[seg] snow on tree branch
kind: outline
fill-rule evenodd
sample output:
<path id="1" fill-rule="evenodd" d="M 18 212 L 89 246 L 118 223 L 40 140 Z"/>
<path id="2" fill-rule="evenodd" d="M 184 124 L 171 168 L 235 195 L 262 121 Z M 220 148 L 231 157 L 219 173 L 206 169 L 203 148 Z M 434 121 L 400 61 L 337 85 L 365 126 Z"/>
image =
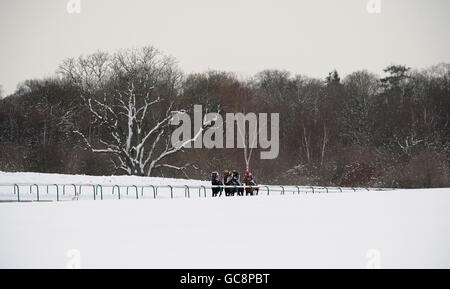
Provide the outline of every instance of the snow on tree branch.
<path id="1" fill-rule="evenodd" d="M 170 168 L 185 172 L 188 164 L 179 166 L 167 162 L 160 164 L 169 156 L 181 151 L 184 145 L 199 138 L 206 124 L 192 139 L 187 141 L 180 147 L 169 147 L 170 132 L 169 128 L 181 78 L 181 73 L 173 59 L 162 54 L 151 46 L 146 48 L 120 51 L 114 55 L 97 54 L 83 58 L 66 60 L 60 68 L 60 73 L 80 90 L 80 95 L 84 102 L 87 110 L 94 119 L 94 124 L 99 127 L 99 135 L 93 136 L 78 130 L 72 131 L 81 137 L 87 148 L 96 153 L 107 153 L 111 155 L 115 168 L 130 174 L 149 176 L 158 168 Z"/>

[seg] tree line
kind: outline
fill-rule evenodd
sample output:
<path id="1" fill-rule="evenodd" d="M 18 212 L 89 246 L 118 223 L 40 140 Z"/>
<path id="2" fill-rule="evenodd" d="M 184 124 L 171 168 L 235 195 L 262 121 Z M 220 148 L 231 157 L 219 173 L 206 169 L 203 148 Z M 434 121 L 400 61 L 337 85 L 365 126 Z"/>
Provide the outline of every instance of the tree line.
<path id="1" fill-rule="evenodd" d="M 214 71 L 184 74 L 175 59 L 150 46 L 139 49 L 121 50 L 113 54 L 98 52 L 90 55 L 66 59 L 51 78 L 27 80 L 20 84 L 14 93 L 0 100 L 0 170 L 99 175 L 120 174 L 208 179 L 211 171 L 223 171 L 229 169 L 244 170 L 248 165 L 260 183 L 302 185 L 396 187 L 441 187 L 450 185 L 450 64 L 441 64 L 422 70 L 412 69 L 404 65 L 388 65 L 380 76 L 364 70 L 352 73 L 342 78 L 336 70 L 321 79 L 292 74 L 283 70 L 264 70 L 246 79 L 239 78 L 234 72 Z M 255 151 L 250 163 L 245 149 L 176 149 L 170 146 L 170 135 L 174 128 L 169 122 L 173 112 L 182 110 L 191 113 L 194 104 L 201 104 L 205 112 L 236 113 L 280 113 L 280 154 L 275 160 L 261 160 Z"/>

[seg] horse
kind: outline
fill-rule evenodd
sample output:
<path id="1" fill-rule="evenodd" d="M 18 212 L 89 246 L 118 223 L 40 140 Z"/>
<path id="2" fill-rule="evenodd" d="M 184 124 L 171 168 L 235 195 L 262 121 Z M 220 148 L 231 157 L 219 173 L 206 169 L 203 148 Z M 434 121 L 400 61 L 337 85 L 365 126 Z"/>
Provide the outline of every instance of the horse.
<path id="1" fill-rule="evenodd" d="M 225 171 L 224 174 L 223 184 L 226 186 L 233 186 L 234 184 L 232 176 L 232 172 L 230 171 Z M 228 187 L 224 189 L 225 191 L 225 196 L 234 196 L 235 192 L 235 189 L 230 187 L 229 189 Z"/>
<path id="2" fill-rule="evenodd" d="M 219 179 L 219 173 L 215 171 L 211 173 L 211 183 L 213 187 L 212 190 L 212 197 L 216 197 L 219 196 L 219 198 L 222 194 L 223 187 L 222 189 L 223 184 Z"/>
<path id="3" fill-rule="evenodd" d="M 240 176 L 239 174 L 235 169 L 232 173 L 232 185 L 236 186 L 235 191 L 234 189 L 235 193 L 239 196 L 243 196 L 244 194 L 244 188 L 241 187 L 242 185 L 240 181 Z"/>
<path id="4" fill-rule="evenodd" d="M 256 185 L 256 184 L 252 178 L 250 178 L 246 175 L 245 174 L 243 181 L 246 186 L 251 186 L 247 188 L 245 188 L 246 194 L 246 196 L 251 195 L 249 196 L 258 195 L 259 191 L 259 187 L 255 187 Z"/>

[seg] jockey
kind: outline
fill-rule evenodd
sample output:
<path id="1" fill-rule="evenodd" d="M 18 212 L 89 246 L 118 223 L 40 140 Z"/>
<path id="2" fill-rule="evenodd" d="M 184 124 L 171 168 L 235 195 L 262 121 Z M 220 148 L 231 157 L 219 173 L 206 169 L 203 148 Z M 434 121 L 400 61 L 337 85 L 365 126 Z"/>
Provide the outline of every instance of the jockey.
<path id="1" fill-rule="evenodd" d="M 230 183 L 231 181 L 231 172 L 227 170 L 225 170 L 224 173 L 223 183 L 226 185 Z"/>
<path id="2" fill-rule="evenodd" d="M 240 184 L 240 174 L 235 170 L 233 170 L 232 174 L 233 180 Z"/>
<path id="3" fill-rule="evenodd" d="M 224 184 L 220 181 L 220 177 L 218 172 L 217 171 L 213 171 L 211 174 L 211 180 L 212 186 L 221 186 Z M 221 187 L 213 187 L 212 190 L 212 196 L 215 197 L 218 195 L 221 196 L 223 188 Z"/>
<path id="4" fill-rule="evenodd" d="M 255 183 L 253 174 L 252 174 L 248 169 L 245 173 L 244 181 L 247 181 L 253 185 L 256 185 L 256 183 Z"/>
<path id="5" fill-rule="evenodd" d="M 223 184 L 226 186 L 230 186 L 234 185 L 233 182 L 232 176 L 232 172 L 227 170 L 224 173 Z M 225 195 L 228 196 L 233 196 L 234 194 L 234 189 L 230 188 L 225 188 Z"/>
<path id="6" fill-rule="evenodd" d="M 258 195 L 259 191 L 259 187 L 253 187 L 258 185 L 256 183 L 254 180 L 253 174 L 248 170 L 246 170 L 245 175 L 243 181 L 246 185 L 252 186 L 251 188 L 246 188 L 246 195 L 254 195 L 254 194 Z"/>
<path id="7" fill-rule="evenodd" d="M 239 173 L 235 170 L 233 170 L 232 175 L 232 181 L 233 185 L 237 186 L 241 186 L 240 177 Z M 242 188 L 238 188 L 234 191 L 239 195 L 243 195 L 244 191 L 244 189 Z"/>

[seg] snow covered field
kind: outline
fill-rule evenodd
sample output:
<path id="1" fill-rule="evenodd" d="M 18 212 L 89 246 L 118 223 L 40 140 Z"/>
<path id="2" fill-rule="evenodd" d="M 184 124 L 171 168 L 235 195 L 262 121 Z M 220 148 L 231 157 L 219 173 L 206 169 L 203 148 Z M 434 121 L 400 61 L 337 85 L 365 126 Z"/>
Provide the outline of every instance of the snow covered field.
<path id="1" fill-rule="evenodd" d="M 137 186 L 139 195 L 142 198 L 141 186 L 147 186 L 144 190 L 144 198 L 153 198 L 153 191 L 151 185 L 155 186 L 168 185 L 182 187 L 185 185 L 192 186 L 210 185 L 210 182 L 204 181 L 168 178 L 127 176 L 95 176 L 54 174 L 32 173 L 14 173 L 0 172 L 0 201 L 13 200 L 18 200 L 14 193 L 13 185 L 18 184 L 20 188 L 20 199 L 24 201 L 37 199 L 35 183 L 39 187 L 40 197 L 40 201 L 51 200 L 56 200 L 56 187 L 53 185 L 58 183 L 59 189 L 60 200 L 72 200 L 76 188 L 80 200 L 93 200 L 93 194 L 94 188 L 97 192 L 97 199 L 100 199 L 100 189 L 96 186 L 101 184 L 104 197 L 104 199 L 118 199 L 118 189 L 114 188 L 114 195 L 112 194 L 113 186 L 120 186 L 121 195 L 121 199 L 131 199 L 136 198 L 135 188 L 131 186 Z M 170 198 L 170 189 L 167 187 L 158 189 L 158 198 Z M 184 197 L 185 192 L 184 188 L 179 188 L 174 191 L 174 197 Z M 195 197 L 199 190 L 193 190 L 191 196 Z M 82 185 L 82 193 L 79 195 L 80 185 Z M 127 186 L 129 186 L 128 195 L 126 192 Z M 48 194 L 46 185 L 49 185 Z M 200 193 L 204 194 L 203 189 Z"/>
<path id="2" fill-rule="evenodd" d="M 450 268 L 450 189 L 366 191 L 326 194 L 275 195 L 254 197 L 175 199 L 157 199 L 54 202 L 0 203 L 0 268 L 62 268 L 74 266 L 84 268 L 305 268 L 361 268 L 372 267 L 395 268 L 403 267 L 424 268 Z M 208 184 L 206 182 L 166 179 L 154 179 L 131 177 L 101 177 L 50 175 L 25 173 L 9 174 L 0 172 L 0 183 L 120 183 L 120 185 L 157 183 L 176 184 Z M 0 193 L 11 194 L 11 188 L 4 192 L 0 186 Z"/>

